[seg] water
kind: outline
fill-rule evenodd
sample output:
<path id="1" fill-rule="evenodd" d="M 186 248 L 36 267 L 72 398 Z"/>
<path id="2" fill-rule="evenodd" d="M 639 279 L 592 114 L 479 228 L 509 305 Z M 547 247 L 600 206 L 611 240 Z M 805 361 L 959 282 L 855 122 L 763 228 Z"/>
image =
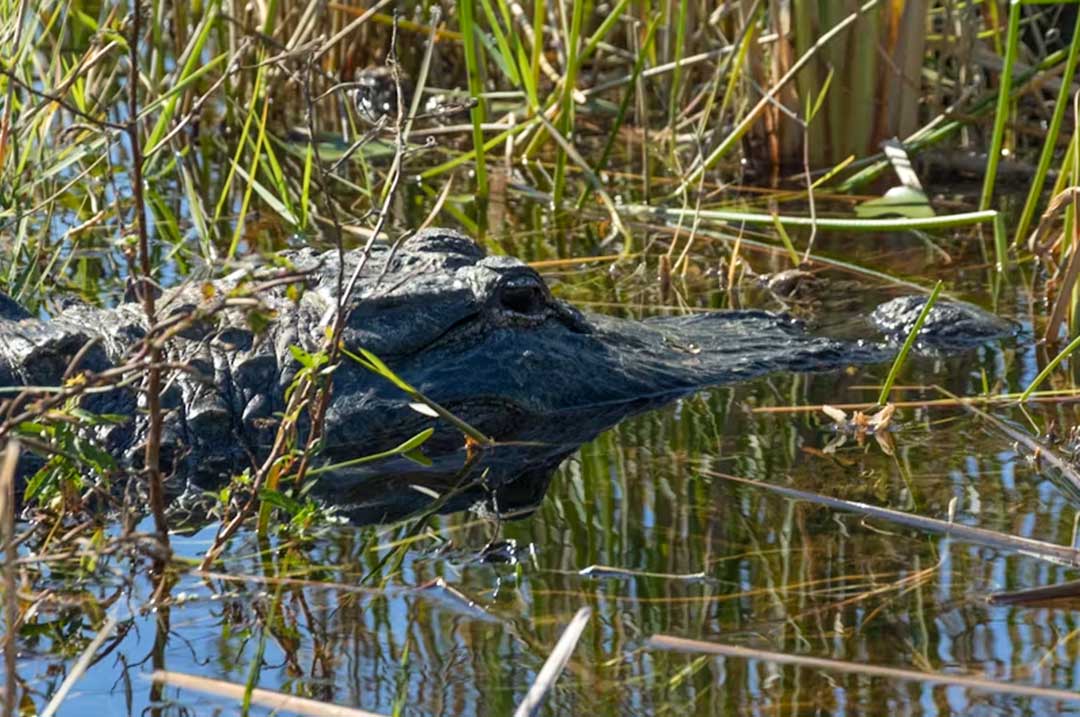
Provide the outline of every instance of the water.
<path id="1" fill-rule="evenodd" d="M 834 423 L 821 411 L 777 412 L 778 407 L 875 402 L 887 366 L 816 375 L 776 375 L 700 393 L 630 419 L 569 452 L 544 491 L 530 489 L 503 522 L 475 509 L 387 527 L 314 521 L 262 542 L 251 529 L 238 532 L 212 574 L 194 570 L 216 534 L 215 522 L 173 533 L 174 569 L 161 595 L 138 533 L 126 539 L 116 516 L 39 531 L 20 546 L 17 653 L 14 676 L 24 715 L 42 711 L 96 636 L 104 640 L 59 709 L 59 715 L 230 715 L 240 713 L 239 698 L 150 682 L 157 669 L 268 689 L 388 715 L 478 717 L 514 714 L 570 618 L 585 605 L 593 612 L 569 662 L 539 711 L 544 715 L 1080 715 L 1080 702 L 1016 695 L 1009 684 L 1080 691 L 1078 603 L 991 605 L 990 593 L 1067 582 L 1076 571 L 1043 557 L 784 497 L 762 487 L 770 484 L 1060 545 L 1073 543 L 1080 489 L 991 422 L 959 406 L 906 405 L 893 417 L 890 453 L 872 437 L 838 446 Z M 233 10 L 208 35 L 198 65 L 208 72 L 177 95 L 176 115 L 162 102 L 206 13 L 175 2 L 143 13 L 149 39 L 141 66 L 145 134 L 160 124 L 179 132 L 145 164 L 145 194 L 155 278 L 167 285 L 221 274 L 234 239 L 239 260 L 291 246 L 330 246 L 339 222 L 354 244 L 374 225 L 387 177 L 389 143 L 372 142 L 326 177 L 305 167 L 308 145 L 294 137 L 311 110 L 298 81 L 310 82 L 323 163 L 330 166 L 368 126 L 354 123 L 334 85 L 389 54 L 390 32 L 370 22 L 323 51 L 311 81 L 307 54 L 280 51 L 242 30 L 263 25 L 264 2 Z M 593 310 L 634 317 L 729 308 L 781 308 L 752 276 L 791 268 L 772 229 L 631 223 L 637 255 L 618 263 L 609 214 L 593 196 L 582 211 L 553 211 L 555 144 L 527 133 L 487 154 L 490 200 L 478 202 L 469 163 L 420 182 L 417 175 L 472 148 L 471 126 L 409 150 L 386 228 L 393 237 L 426 221 L 486 224 L 489 249 L 538 262 L 556 295 Z M 0 208 L 0 287 L 44 318 L 74 297 L 107 307 L 124 300 L 135 230 L 128 138 L 89 130 L 81 118 L 16 88 L 5 97 L 5 206 Z M 1021 337 L 951 357 L 913 356 L 893 395 L 903 402 L 998 394 L 1024 389 L 1053 354 L 1033 341 L 1031 315 L 1046 317 L 1043 279 L 1026 263 L 995 274 L 988 231 L 919 237 L 909 234 L 816 237 L 814 271 L 833 261 L 818 299 L 789 308 L 818 332 L 865 337 L 865 315 L 906 281 L 928 289 L 941 277 L 949 293 L 1018 320 Z M 664 204 L 702 149 L 712 148 L 778 76 L 745 76 L 725 113 L 717 95 L 726 59 L 640 81 L 601 178 L 613 202 Z M 120 123 L 128 117 L 124 44 L 103 48 L 130 26 L 111 4 L 71 4 L 79 13 L 26 12 L 20 2 L 8 36 L 23 39 L 10 68 L 31 85 Z M 578 76 L 581 90 L 627 75 L 640 50 L 650 65 L 715 49 L 721 37 L 740 38 L 738 11 L 718 13 L 710 31 L 677 35 L 675 22 L 662 21 L 652 47 L 639 47 L 652 3 L 631 3 L 604 43 Z M 806 215 L 801 172 L 787 192 L 731 186 L 766 182 L 769 151 L 756 127 L 701 189 L 701 206 Z M 994 681 L 988 690 L 658 649 L 648 641 L 658 634 L 814 658 Z M 986 73 L 960 54 L 936 47 L 920 110 L 926 120 L 946 111 L 974 120 Z M 981 409 L 1025 434 L 1055 434 L 1059 454 L 1080 453 L 1075 404 L 1048 401 L 1019 408 L 999 403 Z M 625 89 L 619 85 L 576 106 L 571 140 L 589 167 L 597 167 Z M 280 18 L 267 34 L 295 50 L 355 20 L 334 3 L 309 26 L 307 4 L 270 3 Z M 1029 87 L 1007 146 L 1025 184 L 1046 132 Z M 429 84 L 460 92 L 468 85 L 461 45 L 446 35 L 435 46 Z M 919 168 L 940 213 L 970 209 L 982 185 L 958 187 L 948 158 L 945 182 Z M 428 32 L 403 28 L 395 44 L 403 72 L 417 76 Z M 839 75 L 813 133 L 832 115 L 866 115 Z M 521 124 L 531 114 L 520 91 L 487 99 L 489 122 L 515 110 Z M 948 34 L 962 50 L 991 25 L 970 12 Z M 852 216 L 855 198 L 828 198 L 825 184 L 816 193 L 818 215 Z M 499 63 L 487 42 L 486 89 L 520 89 Z M 999 175 L 997 205 L 1015 217 L 1028 186 L 1007 188 Z M 970 120 L 959 150 L 985 152 L 988 140 Z M 1047 386 L 1073 388 L 1079 375 L 1075 361 L 1061 366 Z M 567 207 L 585 189 L 577 161 L 568 163 Z M 388 499 L 419 495 L 400 473 L 384 484 Z M 426 3 L 394 3 L 401 17 L 426 22 Z M 1050 32 L 1026 58 L 1032 64 L 1063 41 Z M 613 8 L 600 3 L 584 19 L 588 37 Z M 747 65 L 782 67 L 752 44 Z M 553 14 L 545 47 L 566 47 Z M 417 123 L 468 123 L 462 112 Z M 672 242 L 673 276 L 657 277 Z M 684 8 L 703 20 L 707 2 Z M 1044 16 L 1043 29 L 1072 24 Z M 460 29 L 449 2 L 443 20 Z M 809 237 L 791 231 L 800 250 Z"/>
<path id="2" fill-rule="evenodd" d="M 24 699 L 41 709 L 109 613 L 121 624 L 60 709 L 60 714 L 233 714 L 237 701 L 170 686 L 157 693 L 147 676 L 158 668 L 243 684 L 254 676 L 257 686 L 387 714 L 426 715 L 511 715 L 575 611 L 589 605 L 593 617 L 540 714 L 678 715 L 1011 715 L 1080 714 L 1080 704 L 1013 695 L 1003 686 L 984 691 L 731 658 L 665 652 L 647 645 L 648 637 L 662 634 L 871 665 L 984 677 L 996 682 L 1080 690 L 1074 606 L 996 606 L 985 599 L 994 592 L 1063 582 L 1072 571 L 1052 561 L 787 498 L 722 477 L 727 474 L 941 519 L 1053 543 L 1069 544 L 1078 503 L 1076 491 L 1043 462 L 1036 462 L 997 428 L 960 407 L 903 408 L 893 423 L 894 456 L 870 439 L 825 452 L 838 434 L 821 412 L 775 413 L 769 407 L 874 401 L 885 366 L 831 374 L 775 376 L 697 394 L 625 422 L 583 446 L 559 468 L 545 497 L 524 517 L 499 523 L 472 511 L 434 517 L 418 531 L 412 525 L 322 527 L 295 544 L 259 545 L 253 533 L 241 533 L 213 575 L 182 570 L 161 608 L 145 608 L 153 590 L 144 559 L 128 559 L 129 546 L 91 566 L 74 560 L 30 565 L 21 599 L 36 603 L 20 633 L 17 672 Z M 918 357 L 901 378 L 900 400 L 940 399 L 936 384 L 963 396 L 1022 389 L 1038 368 L 1028 337 L 953 357 Z M 631 313 L 661 312 L 657 284 L 649 275 L 614 275 L 602 264 L 588 272 L 551 273 L 558 292 L 599 307 L 619 302 Z M 722 305 L 728 297 L 711 289 L 708 251 L 694 256 L 695 279 L 676 289 L 699 308 Z M 1027 408 L 1032 421 L 1064 433 L 1077 422 L 1073 405 L 1048 403 Z M 196 561 L 215 535 L 213 525 L 172 539 L 180 557 Z M 930 253 L 898 246 L 890 268 L 932 271 Z M 878 297 L 865 290 L 844 317 L 830 316 L 821 323 L 841 326 Z M 1030 433 L 1028 419 L 1016 408 L 997 406 L 988 411 Z M 998 294 L 1002 312 L 1025 304 L 1014 282 Z M 962 286 L 987 272 L 969 255 L 969 269 L 949 270 Z M 769 304 L 760 290 L 742 291 L 741 302 Z M 843 300 L 846 284 L 835 275 L 832 300 Z M 883 256 L 870 246 L 861 256 L 869 265 Z"/>

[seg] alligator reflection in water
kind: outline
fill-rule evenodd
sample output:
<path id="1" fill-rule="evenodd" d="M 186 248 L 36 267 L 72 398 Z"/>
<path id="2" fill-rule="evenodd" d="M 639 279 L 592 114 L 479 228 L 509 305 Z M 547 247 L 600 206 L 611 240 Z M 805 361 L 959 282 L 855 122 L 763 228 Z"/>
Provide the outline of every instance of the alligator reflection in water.
<path id="1" fill-rule="evenodd" d="M 556 469 L 586 442 L 630 416 L 657 408 L 671 401 L 669 397 L 633 401 L 524 419 L 517 429 L 504 435 L 495 446 L 470 454 L 464 447 L 431 454 L 431 466 L 421 466 L 399 456 L 378 463 L 335 471 L 323 484 L 322 495 L 340 508 L 340 513 L 359 525 L 395 521 L 422 512 L 435 511 L 443 513 L 472 509 L 484 515 L 510 518 L 527 516 L 540 506 Z"/>
<path id="2" fill-rule="evenodd" d="M 554 297 L 534 269 L 508 257 L 488 256 L 471 239 L 449 229 L 421 231 L 397 249 L 377 248 L 361 272 L 343 339 L 348 348 L 368 348 L 413 386 L 497 441 L 519 443 L 487 451 L 473 471 L 494 491 L 501 512 L 519 492 L 537 497 L 558 463 L 581 444 L 622 419 L 706 386 L 742 380 L 774 371 L 814 371 L 889 360 L 893 344 L 843 341 L 807 335 L 795 319 L 760 311 L 734 311 L 633 321 L 582 312 Z M 316 350 L 334 313 L 341 269 L 337 253 L 287 252 L 294 267 L 307 273 L 310 288 L 297 301 L 282 285 L 266 290 L 260 297 L 276 317 L 262 333 L 247 329 L 247 316 L 237 308 L 222 311 L 172 337 L 165 348 L 169 360 L 194 370 L 175 373 L 165 396 L 164 454 L 177 481 L 207 485 L 265 458 L 275 434 L 274 416 L 284 408 L 283 394 L 301 368 L 291 347 Z M 424 448 L 436 461 L 431 470 L 397 472 L 394 482 L 425 486 L 411 492 L 426 500 L 458 479 L 462 438 L 455 429 L 413 410 L 396 386 L 347 361 L 333 373 L 333 391 L 324 429 L 323 458 L 334 462 L 390 448 L 429 426 L 436 431 Z M 57 385 L 77 356 L 80 370 L 99 372 L 124 360 L 148 330 L 140 307 L 129 303 L 110 310 L 74 305 L 49 322 L 33 318 L 0 297 L 0 386 Z M 148 427 L 131 388 L 86 397 L 86 409 L 131 417 L 95 436 L 108 450 L 135 465 Z M 406 498 L 365 499 L 383 482 L 367 473 L 338 472 L 322 476 L 319 489 L 333 502 L 354 506 L 367 519 L 397 515 L 414 505 Z M 979 310 L 953 305 L 932 326 L 950 326 L 925 334 L 926 342 L 958 347 L 1010 332 L 1011 326 Z M 879 307 L 872 317 L 887 335 L 903 334 L 918 313 L 919 301 L 900 299 Z M 204 287 L 188 285 L 164 298 L 161 305 L 186 314 L 206 299 Z M 240 273 L 218 281 L 212 294 L 220 297 L 242 280 Z M 360 251 L 345 254 L 344 276 L 350 276 L 360 260 Z M 476 496 L 472 492 L 448 501 L 446 508 L 459 507 Z"/>

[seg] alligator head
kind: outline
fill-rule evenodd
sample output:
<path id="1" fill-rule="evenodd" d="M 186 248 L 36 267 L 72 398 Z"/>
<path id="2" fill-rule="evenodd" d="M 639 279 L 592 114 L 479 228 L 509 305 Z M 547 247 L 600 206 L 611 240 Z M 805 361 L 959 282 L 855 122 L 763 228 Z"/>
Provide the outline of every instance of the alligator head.
<path id="1" fill-rule="evenodd" d="M 406 381 L 465 421 L 498 440 L 517 439 L 526 427 L 555 424 L 578 442 L 596 432 L 595 424 L 583 433 L 566 418 L 603 415 L 606 422 L 704 386 L 740 380 L 777 370 L 812 371 L 880 360 L 888 355 L 882 348 L 808 336 L 793 318 L 756 311 L 717 312 L 640 321 L 586 313 L 555 297 L 538 273 L 520 261 L 502 256 L 488 256 L 468 238 L 448 230 L 426 230 L 408 241 L 395 253 L 374 260 L 363 290 L 354 300 L 342 343 L 348 348 L 370 350 Z M 334 374 L 333 401 L 326 419 L 327 452 L 371 450 L 431 424 L 458 446 L 462 437 L 451 428 L 410 408 L 394 385 L 347 359 Z M 318 273 L 323 279 L 311 296 L 324 312 L 330 308 L 337 275 L 336 258 L 324 255 L 326 270 Z M 348 256 L 347 275 L 358 255 Z"/>

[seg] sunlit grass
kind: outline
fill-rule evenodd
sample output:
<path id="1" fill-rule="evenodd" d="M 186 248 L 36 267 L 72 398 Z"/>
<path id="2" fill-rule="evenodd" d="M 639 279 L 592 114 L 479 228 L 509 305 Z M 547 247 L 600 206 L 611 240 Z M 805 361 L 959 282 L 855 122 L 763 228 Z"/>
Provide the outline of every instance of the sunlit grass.
<path id="1" fill-rule="evenodd" d="M 872 397 L 831 377 L 779 377 L 748 394 L 724 391 L 684 401 L 677 417 L 641 418 L 634 451 L 623 450 L 624 435 L 605 433 L 560 474 L 562 492 L 532 523 L 437 517 L 438 500 L 411 522 L 374 531 L 351 529 L 334 559 L 355 560 L 337 579 L 379 586 L 376 602 L 403 599 L 392 619 L 370 605 L 351 617 L 384 661 L 376 680 L 394 679 L 392 710 L 421 709 L 416 683 L 467 665 L 489 681 L 461 688 L 465 705 L 479 693 L 509 714 L 524 685 L 498 662 L 513 651 L 523 675 L 539 670 L 560 629 L 585 602 L 598 614 L 547 705 L 558 714 L 568 696 L 617 713 L 625 692 L 676 711 L 676 698 L 720 714 L 744 709 L 751 699 L 739 665 L 726 662 L 723 690 L 716 664 L 648 654 L 639 638 L 660 628 L 719 629 L 810 653 L 828 639 L 845 649 L 879 645 L 859 632 L 884 614 L 921 631 L 911 659 L 933 662 L 931 568 L 906 573 L 908 554 L 881 556 L 898 545 L 921 556 L 926 536 L 893 538 L 860 524 L 814 526 L 814 514 L 696 469 L 699 459 L 774 482 L 826 476 L 864 502 L 914 499 L 931 511 L 950 500 L 955 486 L 931 482 L 920 455 L 951 477 L 960 453 L 929 453 L 952 414 L 974 396 L 1003 413 L 1045 384 L 1072 391 L 1076 324 L 1078 139 L 1068 107 L 1080 50 L 1080 26 L 1064 50 L 1032 39 L 1043 4 L 965 3 L 896 15 L 897 3 L 748 3 L 502 0 L 430 3 L 158 3 L 143 7 L 145 33 L 131 37 L 130 5 L 31 0 L 0 4 L 0 289 L 46 317 L 72 297 L 107 305 L 120 303 L 142 276 L 160 287 L 221 276 L 284 247 L 325 249 L 396 239 L 425 222 L 463 227 L 497 252 L 537 259 L 559 295 L 629 315 L 778 305 L 762 299 L 753 277 L 803 263 L 858 283 L 829 290 L 836 295 L 941 288 L 1002 305 L 1062 347 L 994 353 L 949 374 L 969 395 L 942 403 L 903 402 L 905 449 L 896 457 L 820 453 L 813 416 L 767 410 Z M 236 610 L 250 612 L 236 658 L 245 701 L 272 675 L 267 663 L 286 664 L 297 691 L 312 688 L 290 649 L 323 630 L 321 608 L 334 564 L 311 557 L 331 523 L 289 483 L 393 456 L 410 458 L 429 433 L 406 437 L 390 452 L 305 469 L 303 430 L 292 436 L 251 511 L 203 557 L 275 585 L 268 597 L 244 592 Z M 20 562 L 20 595 L 42 618 L 28 627 L 64 662 L 84 650 L 91 627 L 107 633 L 99 599 L 53 605 L 48 591 L 68 581 L 141 581 L 151 549 L 128 523 L 77 521 L 53 510 L 22 538 L 42 555 L 5 553 Z M 857 218 L 853 206 L 891 184 L 877 143 L 894 133 L 912 156 L 947 147 L 985 155 L 981 196 L 954 191 L 947 157 L 932 219 Z M 414 84 L 415 100 L 403 86 L 402 117 L 360 118 L 353 93 L 357 70 L 390 64 Z M 501 530 L 535 546 L 537 555 L 503 567 L 433 552 L 497 545 Z M 1037 158 L 1019 222 L 1012 222 L 1002 166 Z M 1077 422 L 1058 392 L 1032 404 L 1036 427 L 1064 431 Z M 966 519 L 1007 521 L 1016 492 L 968 486 L 985 504 Z M 32 418 L 82 441 L 77 414 L 54 405 Z M 914 231 L 929 232 L 935 259 L 912 265 L 907 247 Z M 1036 486 L 1041 445 L 1030 462 L 1018 453 L 999 460 Z M 884 402 L 894 381 L 929 369 L 901 355 L 878 398 Z M 989 441 L 969 456 L 977 474 L 1005 445 Z M 873 606 L 855 631 L 842 608 L 858 598 Z M 168 602 L 143 601 L 168 638 Z M 455 417 L 406 385 L 402 390 L 445 421 Z M 1038 246 L 1026 245 L 1028 231 L 1045 208 L 1058 208 L 1041 224 Z M 993 255 L 970 227 L 993 221 Z M 153 575 L 185 574 L 198 560 L 186 557 Z M 609 575 L 581 575 L 599 556 L 614 564 Z M 133 135 L 141 139 L 143 182 L 135 182 Z M 334 640 L 309 653 L 330 666 Z M 356 353 L 374 371 L 393 381 L 379 360 Z M 998 367 L 1012 384 L 1002 387 L 986 376 Z M 1015 376 L 1039 371 L 1023 393 Z M 316 688 L 338 687 L 330 667 Z M 7 570 L 4 596 L 13 597 L 15 571 Z M 452 627 L 435 639 L 425 630 L 443 622 Z M 1053 168 L 1055 205 L 1043 192 Z M 436 100 L 468 108 L 441 114 Z M 457 423 L 479 445 L 488 437 Z M 311 584 L 285 583 L 294 570 Z M 129 81 L 134 47 L 138 82 Z"/>

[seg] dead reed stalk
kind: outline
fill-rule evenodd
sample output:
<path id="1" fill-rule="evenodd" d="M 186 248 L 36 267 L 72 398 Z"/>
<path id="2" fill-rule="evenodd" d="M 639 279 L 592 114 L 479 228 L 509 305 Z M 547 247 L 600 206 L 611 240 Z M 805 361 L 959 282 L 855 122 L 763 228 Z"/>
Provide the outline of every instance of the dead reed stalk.
<path id="1" fill-rule="evenodd" d="M 5 632 L 3 640 L 5 671 L 5 680 L 3 700 L 3 717 L 13 717 L 16 709 L 16 661 L 18 626 L 18 617 L 15 544 L 14 539 L 15 511 L 14 489 L 15 473 L 20 451 L 19 442 L 10 439 L 6 445 L 0 471 L 0 539 L 4 552 L 3 585 L 4 600 L 3 605 Z"/>

